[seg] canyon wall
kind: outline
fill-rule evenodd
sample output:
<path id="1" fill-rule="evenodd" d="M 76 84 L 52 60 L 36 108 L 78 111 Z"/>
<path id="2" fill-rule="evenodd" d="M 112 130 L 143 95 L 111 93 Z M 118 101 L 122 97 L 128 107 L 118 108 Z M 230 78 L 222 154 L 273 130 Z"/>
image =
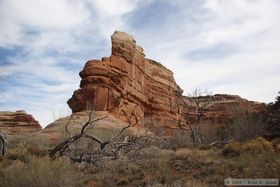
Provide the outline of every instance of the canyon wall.
<path id="1" fill-rule="evenodd" d="M 241 96 L 235 95 L 220 94 L 216 94 L 212 96 L 211 97 L 209 107 L 205 113 L 204 119 L 207 120 L 215 121 L 218 123 L 224 123 L 226 122 L 233 117 L 246 113 L 254 113 L 265 112 L 267 106 L 263 103 L 248 100 L 240 97 Z"/>

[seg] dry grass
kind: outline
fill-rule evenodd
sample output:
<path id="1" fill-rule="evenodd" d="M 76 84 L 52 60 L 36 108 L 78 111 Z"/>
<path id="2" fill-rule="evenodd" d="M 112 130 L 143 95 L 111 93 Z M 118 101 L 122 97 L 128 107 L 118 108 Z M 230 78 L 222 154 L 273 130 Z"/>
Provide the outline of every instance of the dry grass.
<path id="1" fill-rule="evenodd" d="M 31 156 L 24 162 L 17 160 L 13 161 L 10 165 L 5 167 L 6 168 L 1 168 L 1 172 L 4 177 L 2 181 L 2 186 L 10 186 L 8 187 L 18 186 L 22 187 L 29 186 L 39 186 L 43 187 L 48 186 L 79 186 L 78 182 L 80 182 L 74 166 L 67 158 L 62 158 L 51 160 L 47 157 L 39 158 L 35 156 Z"/>
<path id="2" fill-rule="evenodd" d="M 272 143 L 272 144 L 274 148 L 275 152 L 279 154 L 280 152 L 280 138 L 277 138 L 273 140 Z"/>
<path id="3" fill-rule="evenodd" d="M 80 164 L 75 164 L 66 158 L 59 158 L 52 160 L 42 154 L 44 147 L 36 146 L 32 148 L 27 144 L 19 144 L 19 146 L 13 149 L 9 149 L 8 153 L 4 159 L 0 161 L 0 181 L 3 186 L 88 186 L 149 186 L 153 187 L 190 186 L 198 187 L 207 186 L 222 186 L 225 178 L 231 177 L 236 178 L 278 178 L 280 175 L 280 157 L 278 151 L 279 141 L 269 142 L 262 138 L 258 138 L 250 141 L 241 143 L 235 142 L 228 144 L 225 148 L 221 149 L 210 147 L 194 147 L 177 149 L 176 151 L 151 147 L 130 154 L 129 158 L 125 158 L 115 161 L 108 161 L 101 169 L 84 163 Z M 239 153 L 237 154 L 225 154 L 230 152 Z"/>
<path id="4" fill-rule="evenodd" d="M 63 157 L 51 160 L 46 156 L 47 152 L 46 148 L 40 146 L 36 143 L 27 142 L 23 142 L 18 144 L 15 148 L 9 148 L 7 153 L 4 158 L 0 162 L 0 186 L 10 187 L 17 186 L 23 187 L 36 186 L 44 187 L 47 186 L 80 186 L 81 182 L 78 177 L 79 173 L 74 172 L 77 170 L 74 164 L 67 158 L 63 158 Z"/>
<path id="5" fill-rule="evenodd" d="M 194 179 L 189 180 L 185 181 L 179 180 L 175 181 L 170 184 L 156 184 L 148 185 L 148 187 L 207 187 L 208 185 L 204 183 Z"/>
<path id="6" fill-rule="evenodd" d="M 258 138 L 244 143 L 238 143 L 234 142 L 226 146 L 222 153 L 227 157 L 224 161 L 223 167 L 220 167 L 221 171 L 220 172 L 228 175 L 234 177 L 242 176 L 244 178 L 278 178 L 280 175 L 280 158 L 278 153 L 273 147 L 272 143 L 262 138 Z"/>
<path id="7" fill-rule="evenodd" d="M 259 154 L 265 153 L 269 153 L 274 152 L 273 146 L 271 142 L 269 142 L 263 138 L 259 137 L 258 138 L 250 141 L 246 143 L 234 142 L 231 143 L 226 146 L 224 150 L 224 154 L 227 155 L 227 151 L 229 152 L 233 152 L 239 155 L 240 154 L 247 152 L 256 153 L 261 153 Z"/>

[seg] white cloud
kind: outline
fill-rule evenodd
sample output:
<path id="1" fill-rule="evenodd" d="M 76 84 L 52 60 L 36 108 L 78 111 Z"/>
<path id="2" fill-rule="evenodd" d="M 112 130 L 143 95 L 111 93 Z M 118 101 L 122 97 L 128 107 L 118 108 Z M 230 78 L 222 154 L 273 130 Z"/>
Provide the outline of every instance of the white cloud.
<path id="1" fill-rule="evenodd" d="M 45 126 L 53 120 L 52 113 L 62 113 L 57 110 L 69 111 L 66 101 L 70 98 L 74 90 L 78 88 L 80 79 L 78 74 L 86 60 L 93 57 L 97 58 L 103 56 L 106 50 L 110 51 L 109 40 L 110 35 L 116 29 L 124 30 L 125 24 L 121 17 L 135 8 L 137 1 L 112 0 L 106 2 L 101 0 L 96 1 L 90 0 L 79 1 L 67 0 L 59 0 L 51 2 L 47 0 L 4 0 L 0 2 L 0 47 L 18 50 L 14 47 L 19 47 L 23 50 L 22 54 L 9 57 L 9 61 L 14 65 L 10 66 L 1 67 L 0 72 L 1 77 L 5 76 L 6 84 L 1 84 L 1 97 L 6 99 L 0 103 L 2 109 L 11 110 L 24 109 L 31 113 Z M 104 44 L 105 37 L 107 46 L 99 46 Z"/>
<path id="2" fill-rule="evenodd" d="M 89 12 L 85 5 L 80 1 L 58 0 L 51 3 L 47 0 L 23 0 L 19 1 L 13 0 L 5 0 L 1 2 L 1 18 L 4 18 L 4 20 L 27 26 L 34 27 L 31 29 L 60 29 L 65 30 L 70 29 L 79 25 L 89 17 Z"/>
<path id="3" fill-rule="evenodd" d="M 101 14 L 105 16 L 116 16 L 128 13 L 132 11 L 135 7 L 137 4 L 137 0 L 98 0 L 94 1 L 89 1 L 94 4 L 95 9 Z"/>
<path id="4" fill-rule="evenodd" d="M 175 14 L 169 17 L 168 27 L 160 28 L 161 32 L 149 34 L 154 37 L 142 38 L 147 57 L 157 59 L 172 70 L 178 83 L 185 91 L 185 93 L 191 92 L 196 87 L 205 87 L 212 90 L 216 93 L 229 93 L 237 94 L 252 100 L 256 100 L 266 102 L 272 101 L 277 93 L 277 86 L 279 83 L 280 65 L 278 61 L 280 57 L 280 38 L 278 37 L 280 30 L 280 13 L 279 15 L 280 2 L 273 0 L 237 0 L 233 1 L 221 0 L 207 0 L 203 3 L 197 2 L 196 10 L 191 12 L 186 9 L 189 1 L 176 1 L 178 8 L 181 12 L 180 17 Z M 201 58 L 193 59 L 191 57 L 193 51 L 202 52 Z M 222 47 L 229 47 L 226 55 Z M 185 11 L 180 8 L 185 6 Z M 211 56 L 214 51 L 216 56 Z M 191 20 L 185 18 L 195 18 Z"/>
<path id="5" fill-rule="evenodd" d="M 0 46 L 13 45 L 19 45 L 29 39 L 28 32 L 47 32 L 51 30 L 58 30 L 61 32 L 67 32 L 72 29 L 78 28 L 89 18 L 90 14 L 89 10 L 85 6 L 84 4 L 79 1 L 59 0 L 51 3 L 47 0 L 23 0 L 19 1 L 13 0 L 4 0 L 0 2 L 0 20 L 1 18 L 0 26 L 2 38 L 0 35 Z"/>
<path id="6" fill-rule="evenodd" d="M 116 30 L 124 30 L 124 31 L 128 29 L 124 20 L 125 14 L 132 12 L 137 6 L 140 2 L 144 4 L 147 0 L 142 1 L 136 0 L 88 0 L 89 4 L 93 5 L 94 9 L 95 16 L 95 20 L 92 21 L 94 26 L 96 27 L 98 32 L 105 38 L 108 39 L 109 36 Z"/>

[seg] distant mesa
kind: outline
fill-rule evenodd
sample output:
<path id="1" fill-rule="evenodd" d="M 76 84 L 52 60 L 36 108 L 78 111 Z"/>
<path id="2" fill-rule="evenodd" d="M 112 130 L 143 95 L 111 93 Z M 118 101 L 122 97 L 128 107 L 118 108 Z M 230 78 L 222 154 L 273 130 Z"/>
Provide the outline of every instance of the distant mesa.
<path id="1" fill-rule="evenodd" d="M 42 129 L 42 128 L 38 121 L 36 121 L 32 115 L 28 114 L 23 110 L 19 110 L 15 112 L 1 111 L 0 114 L 0 131 L 4 132 L 6 134 L 13 134 L 28 133 L 38 131 Z"/>
<path id="2" fill-rule="evenodd" d="M 182 114 L 186 108 L 188 98 L 182 95 L 183 91 L 176 83 L 173 76 L 173 72 L 168 69 L 158 62 L 146 58 L 142 47 L 138 46 L 134 38 L 130 35 L 124 32 L 117 31 L 111 36 L 112 46 L 112 53 L 110 57 L 104 57 L 100 60 L 91 60 L 86 63 L 83 69 L 80 73 L 81 80 L 79 89 L 74 92 L 71 98 L 67 102 L 73 113 L 79 112 L 94 107 L 96 111 L 107 111 L 124 121 L 128 121 L 132 113 L 135 113 L 134 117 L 138 124 L 147 127 L 154 127 L 173 126 L 177 124 L 179 120 L 184 120 Z M 214 96 L 214 100 L 211 104 L 210 110 L 206 114 L 206 118 L 222 122 L 230 118 L 232 114 L 230 108 L 233 107 L 244 110 L 249 112 L 260 111 L 264 109 L 265 105 L 257 102 L 248 101 L 237 96 L 219 94 Z"/>

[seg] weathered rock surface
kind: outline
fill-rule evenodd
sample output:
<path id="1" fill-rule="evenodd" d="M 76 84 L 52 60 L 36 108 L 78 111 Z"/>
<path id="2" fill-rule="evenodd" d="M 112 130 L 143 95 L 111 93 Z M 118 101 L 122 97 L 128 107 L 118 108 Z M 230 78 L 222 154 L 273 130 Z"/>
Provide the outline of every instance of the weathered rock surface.
<path id="1" fill-rule="evenodd" d="M 188 99 L 182 95 L 183 91 L 176 83 L 171 71 L 159 63 L 155 61 L 146 58 L 142 48 L 137 45 L 133 37 L 123 32 L 116 31 L 112 36 L 112 55 L 109 57 L 105 57 L 100 60 L 91 60 L 86 63 L 83 69 L 80 73 L 81 80 L 80 85 L 80 89 L 74 91 L 73 96 L 68 100 L 68 104 L 74 113 L 86 110 L 93 107 L 97 111 L 109 111 L 117 117 L 125 121 L 135 120 L 138 124 L 150 128 L 155 127 L 176 126 L 178 122 L 184 118 L 183 114 L 187 107 Z M 225 95 L 215 95 L 212 103 L 211 101 L 210 109 L 206 114 L 206 118 L 216 120 L 222 122 L 231 117 L 233 113 L 232 110 L 246 110 L 250 112 L 262 110 L 264 106 L 263 104 L 248 101 L 237 96 Z"/>
<path id="2" fill-rule="evenodd" d="M 15 112 L 1 111 L 0 114 L 0 130 L 6 134 L 16 134 L 34 132 L 42 129 L 38 121 L 35 120 L 33 116 L 28 114 L 24 111 L 22 110 L 20 110 Z"/>
<path id="3" fill-rule="evenodd" d="M 182 91 L 175 81 L 172 72 L 159 63 L 145 58 L 144 57 L 143 49 L 137 45 L 133 37 L 123 32 L 116 31 L 112 36 L 112 56 L 100 60 L 91 60 L 86 63 L 83 70 L 80 73 L 81 78 L 80 89 L 75 91 L 71 99 L 69 99 L 68 103 L 73 112 L 79 112 L 93 106 L 98 111 L 110 111 L 117 116 L 125 121 L 129 121 L 132 117 L 141 124 L 156 123 L 170 123 L 179 118 L 178 111 L 183 102 Z"/>
<path id="4" fill-rule="evenodd" d="M 266 104 L 253 101 L 249 101 L 236 95 L 216 94 L 211 98 L 211 102 L 208 110 L 205 114 L 204 120 L 205 119 L 213 120 L 219 123 L 221 123 L 225 122 L 235 116 L 241 114 L 245 112 L 250 113 L 254 113 L 263 112 L 265 109 L 265 105 Z"/>

